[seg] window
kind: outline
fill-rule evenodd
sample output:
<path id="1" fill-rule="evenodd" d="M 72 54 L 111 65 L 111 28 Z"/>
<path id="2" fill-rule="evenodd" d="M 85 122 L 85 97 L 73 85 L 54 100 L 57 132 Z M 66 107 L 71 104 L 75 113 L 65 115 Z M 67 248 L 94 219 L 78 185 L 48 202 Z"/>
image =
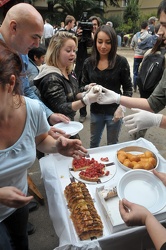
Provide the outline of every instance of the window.
<path id="1" fill-rule="evenodd" d="M 127 5 L 128 0 L 122 0 L 122 7 L 126 7 Z"/>

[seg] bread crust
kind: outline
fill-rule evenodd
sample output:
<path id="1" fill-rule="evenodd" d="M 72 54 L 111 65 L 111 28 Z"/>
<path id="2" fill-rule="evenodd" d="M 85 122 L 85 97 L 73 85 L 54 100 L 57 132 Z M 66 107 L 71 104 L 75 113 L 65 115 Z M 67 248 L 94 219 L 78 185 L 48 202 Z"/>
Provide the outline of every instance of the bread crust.
<path id="1" fill-rule="evenodd" d="M 64 193 L 65 196 L 68 204 L 68 208 L 70 209 L 70 216 L 72 220 L 77 234 L 81 241 L 82 240 L 86 240 L 90 239 L 97 238 L 103 235 L 103 224 L 99 215 L 98 214 L 93 202 L 92 198 L 85 184 L 81 182 L 72 182 L 65 188 Z M 77 195 L 76 194 L 77 198 L 74 203 L 73 201 L 72 203 L 71 198 L 75 192 L 75 189 L 77 193 L 79 189 L 81 194 Z"/>

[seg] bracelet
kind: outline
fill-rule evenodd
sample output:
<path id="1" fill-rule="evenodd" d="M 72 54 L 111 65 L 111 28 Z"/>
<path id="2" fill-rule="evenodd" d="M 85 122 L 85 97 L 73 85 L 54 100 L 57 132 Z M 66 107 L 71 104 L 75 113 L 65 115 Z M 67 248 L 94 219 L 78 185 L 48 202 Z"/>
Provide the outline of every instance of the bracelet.
<path id="1" fill-rule="evenodd" d="M 84 106 L 86 106 L 85 101 L 84 103 L 83 98 L 80 99 L 80 100 Z"/>

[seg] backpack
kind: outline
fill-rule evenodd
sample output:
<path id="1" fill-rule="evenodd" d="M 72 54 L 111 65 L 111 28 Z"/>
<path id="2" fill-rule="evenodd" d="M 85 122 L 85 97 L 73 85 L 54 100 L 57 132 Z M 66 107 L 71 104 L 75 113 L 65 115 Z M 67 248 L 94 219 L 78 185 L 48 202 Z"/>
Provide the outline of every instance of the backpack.
<path id="1" fill-rule="evenodd" d="M 141 91 L 145 91 L 150 92 L 152 93 L 155 88 L 158 84 L 160 80 L 162 77 L 165 67 L 165 58 L 164 54 L 166 53 L 166 50 L 162 51 L 161 50 L 161 54 L 150 54 L 145 57 L 141 65 L 140 71 L 139 71 L 137 79 L 137 84 Z"/>

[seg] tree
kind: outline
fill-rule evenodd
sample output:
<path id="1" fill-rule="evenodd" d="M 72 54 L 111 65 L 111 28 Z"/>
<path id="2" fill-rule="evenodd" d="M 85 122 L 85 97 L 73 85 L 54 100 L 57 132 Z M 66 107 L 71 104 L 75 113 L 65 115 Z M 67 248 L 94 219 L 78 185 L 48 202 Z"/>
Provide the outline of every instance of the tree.
<path id="1" fill-rule="evenodd" d="M 97 14 L 100 16 L 104 15 L 103 14 L 103 9 L 100 7 L 99 2 L 98 2 L 91 0 L 48 0 L 48 6 L 52 5 L 52 12 L 57 13 L 61 13 L 62 17 L 63 17 L 69 14 L 75 17 L 76 20 L 80 20 L 81 17 L 83 12 L 86 11 L 88 12 L 88 17 L 90 17 L 92 15 Z"/>
<path id="2" fill-rule="evenodd" d="M 116 7 L 120 7 L 118 1 L 119 0 L 109 0 L 109 2 L 109 4 Z M 106 0 L 104 0 L 103 2 L 107 7 L 107 3 L 108 1 Z"/>
<path id="3" fill-rule="evenodd" d="M 82 16 L 83 11 L 88 11 L 88 15 L 90 16 L 96 14 L 100 15 L 101 17 L 103 14 L 103 9 L 102 9 L 100 4 L 101 2 L 107 6 L 108 1 L 109 1 L 110 5 L 114 6 L 119 7 L 118 0 L 107 0 L 102 1 L 98 0 L 99 1 L 89 0 L 47 0 L 48 2 L 48 8 L 49 12 L 56 13 L 61 13 L 63 17 L 67 15 L 68 14 L 72 15 L 77 19 L 75 20 L 80 20 L 81 14 Z"/>
<path id="4" fill-rule="evenodd" d="M 138 21 L 140 17 L 140 9 L 138 4 L 139 0 L 128 0 L 128 3 L 124 11 L 123 17 L 125 25 L 126 24 L 128 24 L 128 21 L 131 20 L 132 20 L 131 24 L 132 24 L 131 30 L 133 31 L 131 32 L 136 32 L 134 31 L 138 29 Z"/>

